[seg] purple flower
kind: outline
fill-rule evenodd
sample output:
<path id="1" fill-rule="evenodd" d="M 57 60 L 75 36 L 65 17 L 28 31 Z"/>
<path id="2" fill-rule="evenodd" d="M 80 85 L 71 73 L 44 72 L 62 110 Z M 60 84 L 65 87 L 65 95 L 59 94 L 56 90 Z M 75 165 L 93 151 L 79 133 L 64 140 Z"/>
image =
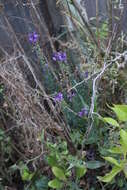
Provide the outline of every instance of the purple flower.
<path id="1" fill-rule="evenodd" d="M 85 72 L 84 73 L 84 77 L 87 78 L 88 78 L 89 72 L 87 71 Z"/>
<path id="2" fill-rule="evenodd" d="M 60 91 L 54 98 L 54 101 L 57 102 L 61 102 L 63 99 L 63 95 Z"/>
<path id="3" fill-rule="evenodd" d="M 35 32 L 31 33 L 28 35 L 30 43 L 31 42 L 32 43 L 36 43 L 38 40 L 39 35 Z"/>
<path id="4" fill-rule="evenodd" d="M 76 92 L 72 90 L 68 92 L 67 97 L 69 100 L 70 101 L 72 101 L 72 99 L 76 94 Z"/>
<path id="5" fill-rule="evenodd" d="M 62 61 L 60 62 L 65 61 L 67 60 L 67 58 L 66 53 L 64 52 L 56 52 L 54 53 L 53 54 L 52 59 L 55 61 Z"/>
<path id="6" fill-rule="evenodd" d="M 84 108 L 83 107 L 79 113 L 78 111 L 78 116 L 81 117 L 83 117 L 88 115 L 88 109 Z"/>

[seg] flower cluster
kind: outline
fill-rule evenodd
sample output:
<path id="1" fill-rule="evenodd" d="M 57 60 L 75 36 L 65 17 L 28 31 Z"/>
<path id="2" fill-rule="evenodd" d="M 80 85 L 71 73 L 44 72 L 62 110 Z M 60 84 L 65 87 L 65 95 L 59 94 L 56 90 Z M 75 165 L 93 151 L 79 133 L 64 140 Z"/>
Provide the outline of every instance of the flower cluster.
<path id="1" fill-rule="evenodd" d="M 62 62 L 67 60 L 67 57 L 65 52 L 56 52 L 54 53 L 53 54 L 52 59 L 55 61 L 61 61 Z"/>
<path id="2" fill-rule="evenodd" d="M 28 34 L 29 40 L 31 43 L 36 43 L 38 40 L 39 36 L 36 32 L 32 32 L 34 33 L 30 33 L 29 36 Z"/>
<path id="3" fill-rule="evenodd" d="M 57 102 L 61 102 L 63 99 L 63 95 L 60 91 L 54 98 L 54 101 Z"/>
<path id="4" fill-rule="evenodd" d="M 81 117 L 83 117 L 88 115 L 88 109 L 84 108 L 83 107 L 79 113 L 78 111 L 78 116 Z"/>

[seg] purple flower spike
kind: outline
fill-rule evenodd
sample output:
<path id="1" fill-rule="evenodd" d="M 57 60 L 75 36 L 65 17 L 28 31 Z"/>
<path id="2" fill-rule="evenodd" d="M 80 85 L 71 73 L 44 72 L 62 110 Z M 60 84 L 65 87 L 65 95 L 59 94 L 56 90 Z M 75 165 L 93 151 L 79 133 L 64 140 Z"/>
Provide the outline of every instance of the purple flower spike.
<path id="1" fill-rule="evenodd" d="M 87 78 L 88 78 L 89 72 L 87 71 L 85 72 L 84 73 L 84 77 Z"/>
<path id="2" fill-rule="evenodd" d="M 66 53 L 64 52 L 58 52 L 58 60 L 61 61 L 66 61 Z"/>
<path id="3" fill-rule="evenodd" d="M 65 52 L 55 52 L 52 57 L 53 60 L 56 61 L 61 61 L 62 62 L 67 60 L 67 57 Z"/>
<path id="4" fill-rule="evenodd" d="M 78 112 L 78 116 L 81 117 L 87 116 L 88 114 L 88 110 L 86 108 L 82 108 L 80 112 Z"/>
<path id="5" fill-rule="evenodd" d="M 28 35 L 30 43 L 31 42 L 32 43 L 36 43 L 38 40 L 39 35 L 35 32 L 31 33 Z"/>
<path id="6" fill-rule="evenodd" d="M 54 101 L 57 102 L 61 102 L 63 99 L 63 95 L 60 91 L 54 98 Z"/>

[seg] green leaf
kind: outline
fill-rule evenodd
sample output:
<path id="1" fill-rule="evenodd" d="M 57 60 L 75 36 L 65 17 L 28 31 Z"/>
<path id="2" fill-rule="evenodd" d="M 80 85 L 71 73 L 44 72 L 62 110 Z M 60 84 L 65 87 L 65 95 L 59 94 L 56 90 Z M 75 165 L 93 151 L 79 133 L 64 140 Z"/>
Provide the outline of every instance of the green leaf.
<path id="1" fill-rule="evenodd" d="M 127 132 L 125 130 L 121 129 L 120 132 L 120 138 L 121 136 L 120 142 L 122 146 L 122 148 L 125 150 L 123 151 L 127 151 Z"/>
<path id="2" fill-rule="evenodd" d="M 21 174 L 23 182 L 24 181 L 30 181 L 32 178 L 34 174 L 35 173 L 29 173 L 28 169 L 24 169 Z"/>
<path id="3" fill-rule="evenodd" d="M 71 170 L 66 172 L 66 176 L 69 177 L 72 175 Z"/>
<path id="4" fill-rule="evenodd" d="M 38 180 L 38 176 L 37 179 L 35 181 L 35 189 L 38 190 L 48 190 L 48 178 L 45 176 L 41 176 Z"/>
<path id="5" fill-rule="evenodd" d="M 127 121 L 127 105 L 113 105 L 115 106 L 110 108 L 115 112 L 117 116 L 120 121 L 125 121 L 123 122 Z"/>
<path id="6" fill-rule="evenodd" d="M 63 183 L 56 178 L 57 179 L 54 179 L 48 182 L 48 186 L 54 189 L 61 189 L 63 185 Z"/>
<path id="7" fill-rule="evenodd" d="M 59 179 L 62 180 L 66 180 L 66 178 L 63 170 L 57 167 L 53 167 L 52 170 L 53 174 Z"/>
<path id="8" fill-rule="evenodd" d="M 57 165 L 57 161 L 55 156 L 48 156 L 47 161 L 50 167 L 51 166 L 52 167 Z"/>
<path id="9" fill-rule="evenodd" d="M 127 162 L 124 166 L 123 171 L 125 175 L 126 179 L 127 177 Z"/>
<path id="10" fill-rule="evenodd" d="M 99 177 L 101 176 L 97 177 L 100 181 L 102 181 L 108 183 L 112 181 L 112 180 L 121 170 L 121 168 L 116 166 L 114 167 L 113 167 L 112 171 L 104 176 L 105 177 Z"/>
<path id="11" fill-rule="evenodd" d="M 77 166 L 76 169 L 76 177 L 79 178 L 83 177 L 85 174 L 87 170 L 85 166 L 83 165 L 79 165 L 81 166 Z"/>
<path id="12" fill-rule="evenodd" d="M 119 125 L 117 121 L 109 117 L 104 117 L 104 119 L 103 117 L 104 121 L 111 125 L 118 127 L 119 127 Z"/>
<path id="13" fill-rule="evenodd" d="M 98 161 L 94 160 L 95 161 L 87 161 L 86 163 L 86 167 L 89 169 L 96 169 L 101 167 L 105 165 L 103 162 Z"/>
<path id="14" fill-rule="evenodd" d="M 108 150 L 110 153 L 119 154 L 123 154 L 123 152 L 122 147 L 118 146 L 120 147 L 114 147 Z"/>
<path id="15" fill-rule="evenodd" d="M 103 157 L 105 160 L 119 167 L 120 167 L 120 165 L 117 161 L 117 160 L 112 157 Z"/>
<path id="16" fill-rule="evenodd" d="M 22 179 L 23 181 L 28 180 L 29 176 L 29 174 L 27 170 L 24 170 L 22 174 Z"/>

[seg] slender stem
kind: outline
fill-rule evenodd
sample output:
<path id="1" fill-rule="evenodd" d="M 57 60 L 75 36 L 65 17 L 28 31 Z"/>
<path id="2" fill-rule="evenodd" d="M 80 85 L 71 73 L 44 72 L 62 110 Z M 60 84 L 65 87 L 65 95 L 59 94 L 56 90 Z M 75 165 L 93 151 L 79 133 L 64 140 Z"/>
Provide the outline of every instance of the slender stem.
<path id="1" fill-rule="evenodd" d="M 113 26 L 112 22 L 113 23 L 112 11 L 113 7 L 112 4 L 112 0 L 108 0 L 107 4 L 108 8 L 108 23 L 109 29 L 108 27 L 109 32 L 108 30 L 109 34 L 109 39 L 110 39 L 112 35 Z"/>
<path id="2" fill-rule="evenodd" d="M 99 5 L 98 0 L 96 0 L 96 30 L 98 43 L 98 47 L 100 48 L 100 41 L 99 28 Z"/>
<path id="3" fill-rule="evenodd" d="M 103 54 L 102 48 L 101 50 L 100 47 L 99 48 L 98 43 L 96 37 L 93 32 L 89 23 L 84 16 L 82 7 L 78 4 L 76 0 L 72 0 L 73 4 L 75 8 L 78 12 L 85 26 L 88 31 L 92 41 L 93 41 L 100 54 Z"/>

